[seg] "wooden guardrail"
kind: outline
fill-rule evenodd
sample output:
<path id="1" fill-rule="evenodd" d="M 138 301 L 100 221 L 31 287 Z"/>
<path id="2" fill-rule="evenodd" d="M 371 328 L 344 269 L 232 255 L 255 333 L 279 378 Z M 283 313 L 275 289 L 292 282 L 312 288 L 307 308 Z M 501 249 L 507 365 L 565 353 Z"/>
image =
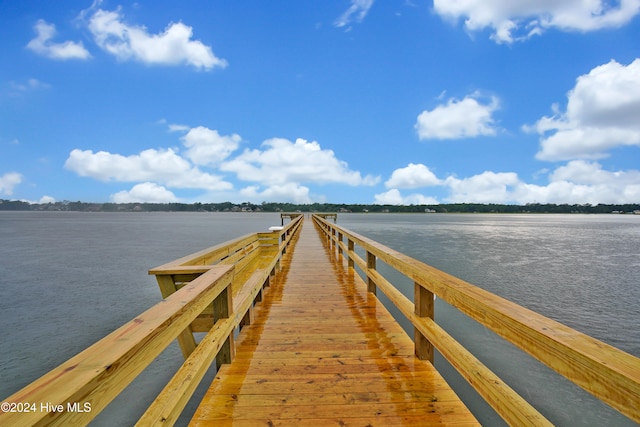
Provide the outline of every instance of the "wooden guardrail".
<path id="1" fill-rule="evenodd" d="M 365 277 L 370 293 L 380 289 L 414 326 L 416 353 L 418 357 L 433 361 L 433 347 L 437 349 L 497 412 L 509 425 L 528 425 L 532 426 L 551 425 L 533 406 L 507 385 L 434 321 L 434 294 L 443 300 L 507 340 L 636 422 L 640 422 L 640 359 L 609 345 L 459 279 L 365 237 L 330 222 L 320 216 L 312 216 L 315 222 L 338 251 L 338 256 L 344 256 L 351 268 L 359 267 Z M 376 270 L 377 259 L 414 281 L 414 303 L 410 300 Z M 355 250 L 356 244 L 365 251 L 364 258 L 360 257 Z"/>
<path id="2" fill-rule="evenodd" d="M 280 230 L 269 233 L 255 233 L 213 247 L 150 270 L 150 274 L 157 274 L 164 300 L 21 390 L 3 400 L 3 407 L 0 413 L 0 426 L 63 426 L 88 424 L 176 338 L 193 339 L 192 325 L 205 325 L 197 319 L 204 314 L 211 320 L 206 335 L 196 346 L 195 339 L 183 364 L 140 419 L 137 425 L 144 426 L 158 424 L 172 426 L 215 358 L 218 364 L 230 362 L 234 352 L 233 332 L 243 324 L 250 322 L 249 314 L 278 265 L 280 259 L 303 220 L 301 216 L 295 218 Z M 261 268 L 253 269 L 247 267 L 260 256 L 266 256 Z"/>
<path id="3" fill-rule="evenodd" d="M 273 232 L 253 233 L 211 247 L 151 269 L 148 274 L 155 275 L 162 295 L 165 298 L 178 290 L 185 284 L 217 264 L 235 264 L 235 274 L 233 288 L 238 289 L 248 278 L 253 272 L 248 266 L 254 266 L 258 257 L 270 251 L 269 263 L 262 268 L 263 272 L 271 274 L 278 263 L 280 255 L 286 252 L 290 239 L 297 230 L 303 219 L 303 215 L 293 214 L 289 223 Z M 196 347 L 194 332 L 206 332 L 213 326 L 214 318 L 210 308 L 199 315 L 190 326 L 183 331 L 178 338 L 179 345 L 186 359 Z M 242 323 L 248 322 L 248 317 Z"/>

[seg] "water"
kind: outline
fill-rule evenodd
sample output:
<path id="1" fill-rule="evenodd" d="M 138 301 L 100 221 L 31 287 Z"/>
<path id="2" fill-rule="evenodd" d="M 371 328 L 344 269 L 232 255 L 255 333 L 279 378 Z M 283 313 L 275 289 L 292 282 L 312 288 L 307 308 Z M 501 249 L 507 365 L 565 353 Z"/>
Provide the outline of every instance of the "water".
<path id="1" fill-rule="evenodd" d="M 154 278 L 147 275 L 147 269 L 209 246 L 281 223 L 278 214 L 136 213 L 0 212 L 0 398 L 10 395 L 156 303 L 161 298 Z M 640 295 L 640 217 L 608 215 L 467 215 L 339 214 L 338 223 L 515 302 L 640 357 L 639 307 Z M 561 425 L 636 425 L 562 379 L 439 300 L 436 304 L 436 320 L 527 399 L 531 399 L 554 423 Z M 92 423 L 99 426 L 132 425 L 183 359 L 177 345 L 171 345 L 145 373 Z M 499 424 L 495 414 L 482 403 L 440 356 L 435 363 L 485 425 Z M 409 297 L 413 294 L 412 284 L 392 274 L 393 280 Z"/>
<path id="2" fill-rule="evenodd" d="M 148 269 L 197 251 L 251 232 L 266 231 L 269 226 L 281 224 L 278 214 L 138 213 L 20 212 L 0 212 L 0 332 L 0 399 L 7 397 L 160 301 L 161 297 L 154 277 L 147 274 Z M 179 347 L 173 343 L 147 370 L 91 424 L 99 426 L 132 426 L 183 361 Z"/>
<path id="3" fill-rule="evenodd" d="M 485 289 L 635 355 L 640 357 L 640 217 L 612 215 L 398 215 L 343 215 L 339 217 L 339 224 Z M 451 334 L 556 425 L 574 426 L 619 425 L 637 425 L 607 406 L 443 302 L 436 300 L 436 320 Z M 476 394 L 447 362 L 438 355 L 435 363 L 463 399 L 485 425 L 501 425 L 501 420 Z M 388 268 L 385 273 L 411 299 L 413 294 L 413 284 Z M 413 330 L 404 322 L 407 331 Z"/>

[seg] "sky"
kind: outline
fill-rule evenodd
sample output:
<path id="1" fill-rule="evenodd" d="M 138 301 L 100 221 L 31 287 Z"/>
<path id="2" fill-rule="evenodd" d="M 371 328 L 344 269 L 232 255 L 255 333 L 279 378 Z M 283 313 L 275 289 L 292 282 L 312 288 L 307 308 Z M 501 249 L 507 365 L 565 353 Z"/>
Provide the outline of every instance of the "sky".
<path id="1" fill-rule="evenodd" d="M 274 2 L 243 0 L 198 1 L 0 0 L 0 198 L 41 203 L 60 201 L 109 202 L 253 202 L 416 204 L 461 203 L 640 203 L 640 0 L 491 0 L 285 0 Z"/>

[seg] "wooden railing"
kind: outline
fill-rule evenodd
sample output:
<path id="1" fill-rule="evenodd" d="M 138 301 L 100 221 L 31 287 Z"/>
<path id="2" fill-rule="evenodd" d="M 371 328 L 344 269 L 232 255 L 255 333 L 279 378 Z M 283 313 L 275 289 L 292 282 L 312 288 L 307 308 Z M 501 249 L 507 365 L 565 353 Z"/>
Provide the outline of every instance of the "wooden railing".
<path id="1" fill-rule="evenodd" d="M 0 422 L 1 426 L 86 425 L 94 418 L 175 339 L 179 338 L 186 360 L 141 418 L 137 425 L 173 425 L 214 359 L 220 364 L 230 362 L 234 353 L 234 330 L 251 321 L 252 309 L 276 269 L 280 259 L 303 220 L 299 215 L 280 230 L 269 233 L 255 233 L 213 247 L 151 270 L 149 274 L 156 274 L 164 300 L 21 390 L 3 400 Z M 193 336 L 194 329 L 208 332 L 197 345 Z M 258 257 L 262 257 L 261 268 L 251 269 Z"/>
<path id="2" fill-rule="evenodd" d="M 443 300 L 512 343 L 636 422 L 640 422 L 640 359 L 559 323 L 477 287 L 367 238 L 314 215 L 313 220 L 324 233 L 329 243 L 338 249 L 338 256 L 346 258 L 349 267 L 362 271 L 370 292 L 380 289 L 412 324 L 414 328 L 416 356 L 433 362 L 433 348 L 437 349 L 496 411 L 509 425 L 528 425 L 532 426 L 551 425 L 549 421 L 434 321 L 434 295 Z M 376 269 L 377 259 L 414 281 L 414 303 L 407 298 Z M 355 252 L 356 244 L 364 253 L 364 259 Z"/>

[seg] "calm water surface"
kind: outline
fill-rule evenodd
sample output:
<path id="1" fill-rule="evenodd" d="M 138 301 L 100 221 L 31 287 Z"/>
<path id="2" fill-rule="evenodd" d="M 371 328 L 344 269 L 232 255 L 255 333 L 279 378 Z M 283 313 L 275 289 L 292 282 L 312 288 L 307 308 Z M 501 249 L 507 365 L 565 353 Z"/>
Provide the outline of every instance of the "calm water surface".
<path id="1" fill-rule="evenodd" d="M 159 301 L 160 297 L 154 278 L 147 275 L 147 269 L 203 248 L 280 223 L 278 214 L 130 213 L 0 212 L 0 399 L 15 392 Z M 446 215 L 344 214 L 337 219 L 340 224 L 499 295 L 620 348 L 640 357 L 640 216 L 594 215 Z M 540 365 L 439 300 L 436 306 L 436 319 L 488 365 L 557 425 L 635 425 Z M 131 425 L 183 360 L 177 345 L 173 345 L 94 421 L 94 426 Z M 496 415 L 482 403 L 440 356 L 435 363 L 485 425 L 499 424 Z M 390 272 L 394 282 L 408 295 L 412 295 L 412 284 Z"/>

